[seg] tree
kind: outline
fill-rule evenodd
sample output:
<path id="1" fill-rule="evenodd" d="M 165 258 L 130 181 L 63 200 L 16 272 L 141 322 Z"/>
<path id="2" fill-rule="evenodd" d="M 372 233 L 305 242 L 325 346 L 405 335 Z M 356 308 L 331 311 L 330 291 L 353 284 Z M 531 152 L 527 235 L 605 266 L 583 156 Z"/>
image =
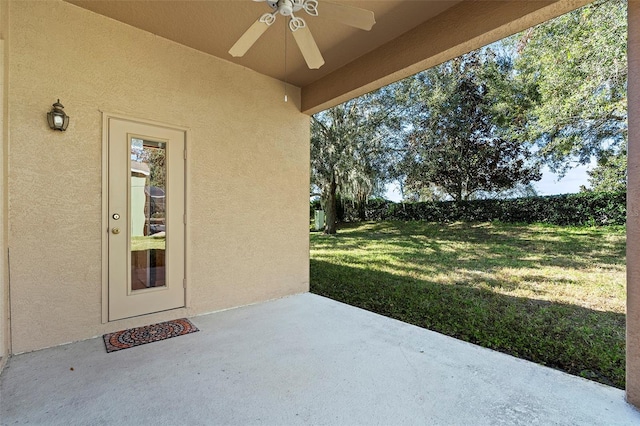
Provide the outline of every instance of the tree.
<path id="1" fill-rule="evenodd" d="M 534 104 L 528 113 L 525 138 L 537 143 L 544 158 L 553 171 L 563 172 L 574 162 L 588 165 L 593 157 L 607 161 L 605 157 L 623 152 L 627 137 L 626 89 L 627 79 L 627 60 L 626 53 L 627 33 L 626 0 L 599 0 L 594 3 L 528 30 L 510 40 L 517 52 L 516 67 L 521 84 L 533 89 L 530 98 Z"/>
<path id="2" fill-rule="evenodd" d="M 616 154 L 601 157 L 598 161 L 597 166 L 592 170 L 588 171 L 590 188 L 581 187 L 581 192 L 590 191 L 626 191 L 627 175 L 627 155 L 626 150 L 623 150 Z"/>
<path id="3" fill-rule="evenodd" d="M 319 188 L 322 205 L 326 215 L 325 233 L 333 235 L 336 231 L 337 214 L 336 201 L 338 192 L 344 197 L 350 198 L 361 205 L 375 192 L 382 187 L 387 179 L 394 145 L 400 126 L 397 114 L 401 105 L 395 103 L 395 86 L 389 86 L 376 92 L 368 94 L 314 115 L 311 122 L 311 182 Z"/>
<path id="4" fill-rule="evenodd" d="M 447 200 L 448 194 L 442 191 L 439 187 L 434 184 L 429 184 L 428 186 L 420 185 L 414 185 L 410 182 L 408 187 L 404 188 L 402 196 L 404 201 L 409 202 L 441 201 Z"/>
<path id="5" fill-rule="evenodd" d="M 162 190 L 166 190 L 166 161 L 165 148 L 146 146 L 145 147 L 141 155 L 141 160 L 149 165 L 150 169 L 150 180 L 148 184 L 155 187 L 161 188 Z"/>
<path id="6" fill-rule="evenodd" d="M 503 125 L 513 113 L 503 106 L 509 104 L 512 91 L 506 89 L 511 70 L 508 61 L 501 62 L 490 50 L 472 52 L 417 75 L 413 83 L 420 91 L 412 134 L 407 141 L 407 157 L 405 161 L 408 171 L 406 185 L 414 192 L 436 185 L 455 200 L 468 200 L 480 192 L 494 192 L 506 190 L 541 178 L 538 165 L 532 163 L 530 151 L 516 138 L 506 137 L 510 134 Z"/>

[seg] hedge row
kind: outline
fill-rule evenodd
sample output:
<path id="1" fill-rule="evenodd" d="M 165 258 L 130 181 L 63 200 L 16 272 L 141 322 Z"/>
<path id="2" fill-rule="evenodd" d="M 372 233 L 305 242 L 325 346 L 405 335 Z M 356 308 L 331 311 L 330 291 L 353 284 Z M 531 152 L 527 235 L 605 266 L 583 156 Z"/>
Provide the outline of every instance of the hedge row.
<path id="1" fill-rule="evenodd" d="M 501 200 L 488 200 L 400 203 L 396 203 L 384 200 L 372 200 L 366 205 L 365 214 L 366 220 L 399 220 L 403 221 L 418 220 L 433 222 L 454 222 L 458 221 L 475 222 L 500 221 L 514 223 L 545 223 L 559 225 L 624 225 L 626 221 L 626 192 L 586 192 L 584 193 Z M 358 221 L 358 212 L 356 206 L 347 201 L 340 206 L 338 214 L 341 221 Z M 315 210 L 320 205 L 311 203 L 311 211 Z"/>

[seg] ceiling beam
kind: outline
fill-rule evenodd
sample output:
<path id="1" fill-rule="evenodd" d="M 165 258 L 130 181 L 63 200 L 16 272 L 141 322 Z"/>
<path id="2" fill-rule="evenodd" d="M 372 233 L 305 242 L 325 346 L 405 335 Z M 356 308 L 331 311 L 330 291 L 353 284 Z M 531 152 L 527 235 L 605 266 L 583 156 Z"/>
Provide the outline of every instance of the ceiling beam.
<path id="1" fill-rule="evenodd" d="M 302 113 L 311 114 L 326 109 L 404 78 L 553 18 L 591 2 L 591 0 L 548 0 L 544 1 L 522 0 L 475 1 L 469 0 L 458 4 L 380 47 L 356 59 L 345 66 L 318 80 L 302 88 Z"/>

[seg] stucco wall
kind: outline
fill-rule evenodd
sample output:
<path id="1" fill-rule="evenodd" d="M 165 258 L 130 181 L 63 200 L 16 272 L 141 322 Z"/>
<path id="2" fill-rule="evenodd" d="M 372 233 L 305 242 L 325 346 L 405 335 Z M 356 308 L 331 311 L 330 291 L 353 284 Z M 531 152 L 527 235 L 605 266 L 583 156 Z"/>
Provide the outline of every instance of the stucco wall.
<path id="1" fill-rule="evenodd" d="M 5 239 L 6 235 L 5 222 L 4 200 L 5 188 L 4 164 L 5 140 L 4 128 L 5 118 L 5 107 L 4 103 L 5 95 L 5 82 L 4 51 L 5 44 L 4 40 L 0 36 L 0 204 L 0 245 L 0 338 L 0 370 L 2 369 L 4 361 L 9 353 L 9 316 L 8 312 L 9 300 L 8 301 L 9 294 L 8 283 L 4 276 L 6 265 L 3 259 L 6 259 L 6 248 Z M 0 9 L 3 7 L 0 2 Z M 1 21 L 1 11 L 0 13 L 0 23 Z"/>
<path id="2" fill-rule="evenodd" d="M 13 353 L 18 353 L 94 336 L 106 332 L 174 317 L 203 313 L 265 300 L 308 290 L 308 245 L 309 117 L 299 112 L 299 91 L 283 102 L 283 83 L 57 0 L 45 2 L 11 1 L 10 17 L 9 112 L 10 139 L 9 170 L 9 232 Z M 101 185 L 102 111 L 114 112 L 189 128 L 188 191 L 189 309 L 102 324 L 101 275 Z M 53 132 L 47 128 L 45 114 L 59 97 L 71 119 L 67 132 Z"/>
<path id="3" fill-rule="evenodd" d="M 10 352 L 9 329 L 10 320 L 9 315 L 9 291 L 7 275 L 7 237 L 6 190 L 5 186 L 7 179 L 6 155 L 7 129 L 6 123 L 7 112 L 6 85 L 7 81 L 5 77 L 8 64 L 5 59 L 7 51 L 6 47 L 8 20 L 8 1 L 0 0 L 0 372 L 5 364 Z"/>

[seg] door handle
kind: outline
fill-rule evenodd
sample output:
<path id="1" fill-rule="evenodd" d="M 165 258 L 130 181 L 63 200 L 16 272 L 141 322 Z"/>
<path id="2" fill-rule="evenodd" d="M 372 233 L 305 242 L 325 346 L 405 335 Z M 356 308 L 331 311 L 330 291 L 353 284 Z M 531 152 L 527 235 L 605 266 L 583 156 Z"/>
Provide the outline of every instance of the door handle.
<path id="1" fill-rule="evenodd" d="M 120 233 L 120 229 L 116 227 L 117 228 L 112 228 L 112 233 L 114 234 L 118 234 Z"/>

